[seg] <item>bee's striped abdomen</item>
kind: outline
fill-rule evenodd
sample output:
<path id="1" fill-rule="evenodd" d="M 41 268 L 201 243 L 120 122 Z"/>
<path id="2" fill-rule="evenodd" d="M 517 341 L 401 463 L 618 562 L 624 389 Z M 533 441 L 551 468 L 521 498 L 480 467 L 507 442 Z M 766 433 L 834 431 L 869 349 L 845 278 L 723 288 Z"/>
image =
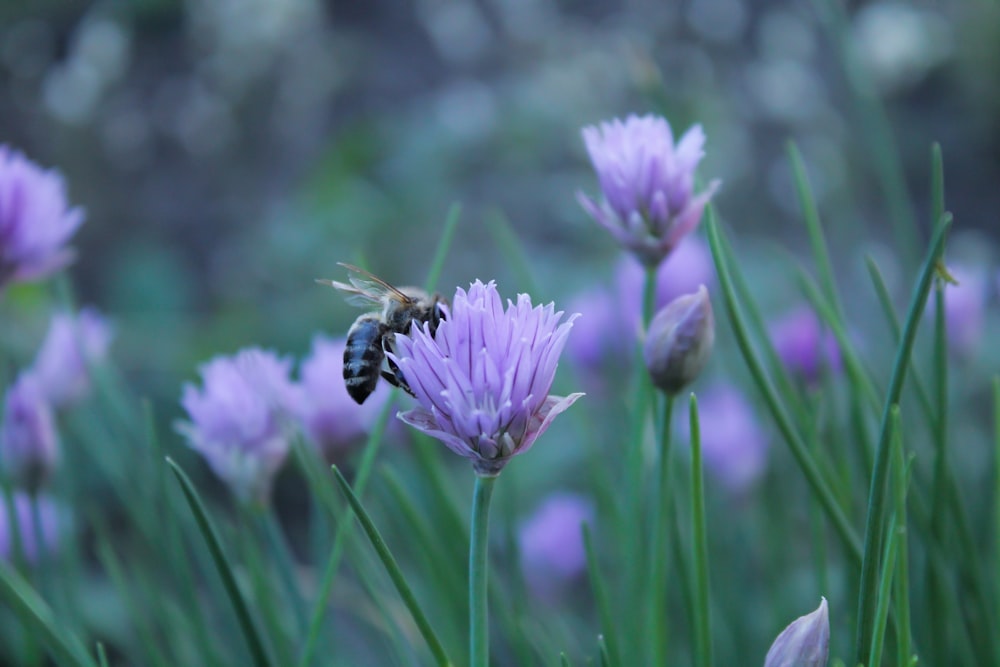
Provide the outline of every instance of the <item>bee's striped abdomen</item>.
<path id="1" fill-rule="evenodd" d="M 343 375 L 348 393 L 359 404 L 363 403 L 374 390 L 380 377 L 384 355 L 382 341 L 386 326 L 374 315 L 360 317 L 354 324 L 348 334 L 344 355 Z"/>

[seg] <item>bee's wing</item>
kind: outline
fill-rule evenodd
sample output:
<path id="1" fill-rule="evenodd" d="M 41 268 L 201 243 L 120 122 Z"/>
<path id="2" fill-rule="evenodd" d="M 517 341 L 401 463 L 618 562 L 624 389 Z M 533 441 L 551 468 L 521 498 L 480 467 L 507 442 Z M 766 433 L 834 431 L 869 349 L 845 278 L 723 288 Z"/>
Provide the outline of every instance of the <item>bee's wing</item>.
<path id="1" fill-rule="evenodd" d="M 346 294 L 345 300 L 352 305 L 362 307 L 369 307 L 374 304 L 378 304 L 381 302 L 379 296 L 371 291 L 361 290 L 354 286 L 336 281 L 325 279 L 316 279 L 316 283 L 332 287 Z"/>
<path id="2" fill-rule="evenodd" d="M 342 263 L 338 263 L 358 275 L 349 275 L 350 285 L 336 281 L 328 280 L 318 280 L 322 284 L 329 285 L 347 294 L 346 301 L 351 304 L 364 307 L 374 304 L 380 304 L 387 298 L 409 303 L 410 298 L 398 289 L 370 273 L 353 265 Z"/>

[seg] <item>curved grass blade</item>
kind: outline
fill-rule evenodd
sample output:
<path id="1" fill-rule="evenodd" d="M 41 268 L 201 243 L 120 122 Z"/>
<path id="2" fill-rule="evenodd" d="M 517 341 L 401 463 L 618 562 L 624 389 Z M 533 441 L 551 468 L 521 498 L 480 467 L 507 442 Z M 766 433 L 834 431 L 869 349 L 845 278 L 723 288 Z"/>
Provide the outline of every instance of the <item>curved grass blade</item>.
<path id="1" fill-rule="evenodd" d="M 250 614 L 249 610 L 237 583 L 231 567 L 222 547 L 221 541 L 193 484 L 189 478 L 176 462 L 167 456 L 166 461 L 176 477 L 208 547 L 238 619 L 242 631 L 255 665 L 259 667 L 269 667 L 271 663 L 258 630 Z"/>
<path id="2" fill-rule="evenodd" d="M 97 667 L 80 640 L 65 629 L 59 628 L 49 607 L 20 575 L 8 567 L 4 562 L 0 561 L 0 599 L 6 600 L 8 606 L 29 630 L 44 640 L 42 643 L 59 664 L 75 667 Z"/>
<path id="3" fill-rule="evenodd" d="M 333 465 L 332 470 L 335 478 L 367 535 L 412 617 L 434 656 L 438 665 L 449 667 L 453 664 L 447 656 L 441 643 L 435 634 L 406 581 L 388 547 L 361 503 L 337 467 Z"/>
<path id="4" fill-rule="evenodd" d="M 703 483 L 702 452 L 701 448 L 699 416 L 696 396 L 692 392 L 690 396 L 689 419 L 690 427 L 692 524 L 693 542 L 692 557 L 695 580 L 696 593 L 694 597 L 696 608 L 694 616 L 695 634 L 695 664 L 701 667 L 710 667 L 712 663 L 712 654 L 708 562 L 708 550 Z"/>
<path id="5" fill-rule="evenodd" d="M 604 633 L 598 636 L 599 643 L 602 648 L 602 662 L 609 667 L 618 667 L 620 662 L 612 615 L 606 591 L 598 569 L 596 554 L 593 547 L 589 526 L 585 523 L 581 527 L 588 568 L 588 572 Z"/>
<path id="6" fill-rule="evenodd" d="M 438 244 L 425 284 L 425 288 L 428 293 L 434 293 L 445 260 L 449 251 L 461 213 L 461 205 L 456 202 L 450 208 L 445 223 L 441 238 Z"/>

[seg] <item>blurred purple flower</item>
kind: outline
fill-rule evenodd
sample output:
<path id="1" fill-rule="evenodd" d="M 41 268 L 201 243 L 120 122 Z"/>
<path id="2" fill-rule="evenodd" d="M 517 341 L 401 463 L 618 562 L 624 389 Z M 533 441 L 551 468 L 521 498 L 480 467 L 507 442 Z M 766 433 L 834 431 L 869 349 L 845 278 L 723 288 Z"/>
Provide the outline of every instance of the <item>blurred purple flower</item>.
<path id="1" fill-rule="evenodd" d="M 819 606 L 814 612 L 798 618 L 785 628 L 774 641 L 765 659 L 764 667 L 825 667 L 828 661 L 829 645 L 829 625 L 827 599 L 822 598 Z"/>
<path id="2" fill-rule="evenodd" d="M 948 265 L 948 271 L 958 284 L 947 284 L 945 290 L 945 316 L 949 347 L 958 354 L 967 355 L 974 353 L 980 342 L 984 330 L 986 305 L 988 296 L 988 276 L 985 268 L 963 265 Z M 929 300 L 928 312 L 933 314 L 937 298 L 932 294 Z"/>
<path id="3" fill-rule="evenodd" d="M 471 459 L 478 475 L 497 476 L 512 456 L 527 451 L 555 418 L 583 394 L 561 397 L 548 395 L 563 347 L 576 315 L 559 324 L 563 313 L 554 311 L 554 305 L 533 307 L 529 295 L 521 294 L 505 311 L 495 283 L 474 282 L 467 292 L 459 287 L 446 317 L 432 337 L 428 325 L 413 328 L 409 336 L 397 335 L 392 359 L 398 366 L 422 406 L 398 415 L 403 421 L 436 438 L 458 454 Z"/>
<path id="4" fill-rule="evenodd" d="M 65 246 L 69 239 L 84 220 L 84 214 L 81 208 L 68 208 L 64 180 L 55 170 L 43 170 L 19 152 L 0 144 L 0 290 L 8 283 L 41 279 L 66 266 L 73 259 L 73 251 Z"/>
<path id="5" fill-rule="evenodd" d="M 187 438 L 191 447 L 203 455 L 214 472 L 229 485 L 236 496 L 243 502 L 267 502 L 273 477 L 283 462 L 290 448 L 289 414 L 300 401 L 300 394 L 289 378 L 292 360 L 278 357 L 272 352 L 250 347 L 231 357 L 216 357 L 199 368 L 204 387 L 199 389 L 191 384 L 184 385 L 182 403 L 192 422 L 180 424 L 178 428 Z"/>
<path id="6" fill-rule="evenodd" d="M 90 389 L 90 368 L 104 360 L 113 336 L 113 327 L 97 310 L 92 308 L 84 308 L 76 315 L 64 312 L 53 315 L 48 332 L 37 355 L 32 371 L 37 378 L 43 391 L 54 407 L 62 407 L 81 400 Z"/>
<path id="7" fill-rule="evenodd" d="M 594 522 L 594 505 L 582 496 L 569 493 L 553 493 L 546 498 L 536 512 L 519 527 L 519 544 L 521 565 L 527 580 L 532 589 L 544 596 L 551 595 L 556 587 L 582 574 L 586 568 L 586 557 L 581 531 L 581 524 Z"/>
<path id="8" fill-rule="evenodd" d="M 702 451 L 706 469 L 735 495 L 740 495 L 749 489 L 762 475 L 766 469 L 769 443 L 758 421 L 752 406 L 735 386 L 725 384 L 713 386 L 698 396 L 699 420 Z M 687 419 L 681 419 L 680 424 L 682 438 L 690 439 L 690 426 Z"/>
<path id="9" fill-rule="evenodd" d="M 840 351 L 835 338 L 829 331 L 825 331 L 817 315 L 808 306 L 801 306 L 784 315 L 770 327 L 770 335 L 777 353 L 781 360 L 790 371 L 810 384 L 818 381 L 823 370 L 838 373 L 841 369 Z"/>
<path id="10" fill-rule="evenodd" d="M 0 465 L 6 476 L 34 491 L 45 482 L 56 465 L 60 456 L 59 441 L 53 411 L 37 378 L 31 373 L 23 373 L 7 391 L 4 404 L 3 420 L 0 426 Z"/>
<path id="11" fill-rule="evenodd" d="M 655 266 L 671 253 L 681 240 L 699 224 L 705 206 L 718 187 L 718 181 L 713 181 L 701 194 L 694 195 L 694 172 L 704 153 L 705 136 L 700 126 L 696 125 L 689 129 L 675 146 L 670 124 L 663 118 L 651 115 L 639 117 L 631 115 L 623 122 L 619 119 L 583 128 L 582 135 L 601 186 L 603 200 L 599 203 L 578 192 L 578 201 L 593 218 L 612 233 L 622 246 L 630 250 L 646 265 Z"/>
<path id="12" fill-rule="evenodd" d="M 346 342 L 344 338 L 332 339 L 317 335 L 313 340 L 310 356 L 303 361 L 301 369 L 301 399 L 296 411 L 302 423 L 303 430 L 311 441 L 328 457 L 337 451 L 355 444 L 366 436 L 389 396 L 386 383 L 379 382 L 375 391 L 361 406 L 352 399 L 347 392 L 343 379 L 343 358 Z"/>
<path id="13" fill-rule="evenodd" d="M 36 563 L 41 555 L 54 552 L 58 546 L 60 535 L 61 512 L 58 506 L 50 499 L 44 496 L 32 496 L 23 492 L 12 493 L 13 507 L 22 553 L 28 563 Z M 9 562 L 13 560 L 13 552 L 15 544 L 14 526 L 11 522 L 11 512 L 4 495 L 0 493 L 0 559 Z M 37 527 L 31 504 L 35 503 L 38 516 Z"/>

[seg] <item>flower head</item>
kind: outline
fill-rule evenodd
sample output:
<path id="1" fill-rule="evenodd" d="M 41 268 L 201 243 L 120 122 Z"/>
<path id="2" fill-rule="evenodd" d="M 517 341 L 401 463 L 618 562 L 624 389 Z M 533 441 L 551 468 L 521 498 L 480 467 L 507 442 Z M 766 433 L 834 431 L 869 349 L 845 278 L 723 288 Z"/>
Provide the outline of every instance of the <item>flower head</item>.
<path id="1" fill-rule="evenodd" d="M 272 478 L 286 457 L 290 444 L 287 414 L 298 401 L 298 391 L 289 378 L 291 360 L 279 358 L 272 352 L 250 347 L 231 357 L 216 357 L 199 368 L 204 383 L 202 390 L 190 384 L 185 385 L 181 402 L 192 421 L 179 426 L 192 448 L 203 455 L 214 472 L 229 485 L 237 497 L 243 501 L 265 502 L 268 497 Z"/>
<path id="2" fill-rule="evenodd" d="M 318 335 L 313 341 L 310 356 L 301 364 L 301 398 L 296 411 L 307 436 L 324 454 L 328 455 L 356 443 L 365 437 L 388 397 L 387 384 L 380 382 L 371 396 L 361 406 L 348 395 L 342 376 L 346 341 L 342 338 L 333 340 Z"/>
<path id="3" fill-rule="evenodd" d="M 555 418 L 583 394 L 561 397 L 549 395 L 558 360 L 575 316 L 560 324 L 563 312 L 555 312 L 553 304 L 533 307 L 529 296 L 522 294 L 505 309 L 494 283 L 474 282 L 467 292 L 460 288 L 433 336 L 428 324 L 413 327 L 409 336 L 396 335 L 395 352 L 388 355 L 400 368 L 422 407 L 398 415 L 402 420 L 436 438 L 457 453 L 471 459 L 478 475 L 497 476 L 512 456 L 528 450 Z"/>
<path id="4" fill-rule="evenodd" d="M 4 495 L 0 494 L 0 560 L 13 561 L 15 545 L 19 543 L 22 555 L 30 563 L 37 562 L 43 554 L 52 552 L 57 548 L 60 536 L 61 512 L 59 507 L 50 499 L 44 496 L 31 496 L 22 492 L 17 492 L 11 495 L 17 532 L 15 537 L 15 526 L 10 523 L 11 514 Z M 37 523 L 33 514 L 37 512 Z"/>
<path id="5" fill-rule="evenodd" d="M 2 422 L 0 426 L 0 465 L 6 475 L 33 490 L 39 487 L 49 476 L 59 459 L 59 441 L 53 411 L 37 378 L 31 373 L 23 373 L 8 390 L 5 398 Z"/>
<path id="6" fill-rule="evenodd" d="M 78 314 L 60 313 L 53 315 L 47 335 L 43 342 L 33 367 L 33 371 L 47 397 L 54 406 L 61 407 L 83 399 L 90 387 L 90 368 L 103 360 L 113 337 L 113 330 L 110 324 L 95 308 L 83 308 Z"/>
<path id="7" fill-rule="evenodd" d="M 586 557 L 580 525 L 594 521 L 594 508 L 592 503 L 582 496 L 570 493 L 554 493 L 546 498 L 533 515 L 520 526 L 518 534 L 521 564 L 531 588 L 544 595 L 551 593 L 556 585 L 571 580 L 586 570 Z"/>
<path id="8" fill-rule="evenodd" d="M 675 395 L 696 379 L 705 365 L 714 343 L 714 317 L 706 286 L 701 285 L 697 292 L 679 297 L 657 313 L 650 323 L 643 351 L 646 365 L 655 386 L 668 394 Z"/>
<path id="9" fill-rule="evenodd" d="M 599 204 L 579 192 L 578 199 L 588 213 L 646 265 L 655 266 L 671 253 L 681 240 L 699 224 L 705 206 L 718 187 L 715 180 L 700 194 L 694 194 L 694 172 L 704 153 L 705 136 L 699 125 L 691 127 L 675 145 L 670 125 L 665 119 L 651 115 L 639 117 L 631 115 L 624 121 L 616 120 L 583 128 L 582 135 L 603 192 L 603 200 Z"/>
<path id="10" fill-rule="evenodd" d="M 786 367 L 796 375 L 811 384 L 819 380 L 822 369 L 826 369 L 832 372 L 839 372 L 841 368 L 840 351 L 835 339 L 829 332 L 825 332 L 817 315 L 810 308 L 802 306 L 793 310 L 774 323 L 770 330 L 770 335 L 777 353 Z"/>
<path id="11" fill-rule="evenodd" d="M 55 171 L 46 171 L 31 162 L 21 153 L 0 144 L 0 288 L 11 282 L 29 281 L 43 278 L 66 266 L 73 258 L 73 251 L 65 245 L 84 219 L 84 212 L 79 208 L 68 208 L 63 178 Z"/>
<path id="12" fill-rule="evenodd" d="M 819 606 L 814 612 L 796 619 L 778 635 L 767 654 L 763 667 L 825 667 L 828 661 L 829 639 L 829 623 L 827 601 L 823 597 Z"/>

